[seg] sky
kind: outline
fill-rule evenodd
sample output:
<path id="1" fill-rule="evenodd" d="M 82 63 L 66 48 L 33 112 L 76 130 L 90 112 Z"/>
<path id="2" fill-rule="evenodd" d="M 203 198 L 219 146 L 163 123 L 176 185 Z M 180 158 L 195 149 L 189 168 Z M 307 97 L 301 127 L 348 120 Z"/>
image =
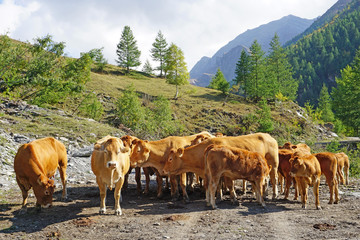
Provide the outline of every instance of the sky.
<path id="1" fill-rule="evenodd" d="M 55 42 L 65 42 L 65 52 L 67 56 L 79 58 L 80 53 L 103 47 L 103 54 L 110 64 L 115 64 L 117 58 L 116 51 L 124 26 L 130 26 L 137 43 L 138 48 L 141 52 L 141 62 L 150 61 L 153 67 L 157 66 L 157 62 L 151 62 L 150 48 L 160 30 L 169 44 L 174 43 L 184 52 L 185 60 L 189 71 L 203 56 L 211 57 L 222 47 L 241 33 L 291 14 L 303 18 L 311 19 L 321 16 L 338 0 L 194 0 L 0 0 L 0 34 L 6 34 L 16 40 L 33 42 L 34 38 L 43 37 L 50 34 Z M 137 70 L 143 69 L 140 65 Z"/>

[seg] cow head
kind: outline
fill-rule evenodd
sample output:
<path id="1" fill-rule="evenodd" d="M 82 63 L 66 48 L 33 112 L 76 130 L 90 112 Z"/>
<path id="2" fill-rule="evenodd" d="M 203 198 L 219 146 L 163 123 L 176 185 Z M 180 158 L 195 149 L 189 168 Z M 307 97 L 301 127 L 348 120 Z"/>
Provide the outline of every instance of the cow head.
<path id="1" fill-rule="evenodd" d="M 165 163 L 163 170 L 164 174 L 176 174 L 176 170 L 177 172 L 181 167 L 182 160 L 181 159 L 184 153 L 184 148 L 180 148 L 178 149 L 171 149 L 168 156 L 167 160 Z"/>
<path id="2" fill-rule="evenodd" d="M 44 208 L 47 208 L 52 206 L 52 197 L 55 189 L 54 180 L 50 179 L 44 175 L 40 174 L 37 179 L 37 184 L 34 185 L 33 188 L 37 201 L 36 205 L 39 205 Z"/>
<path id="3" fill-rule="evenodd" d="M 130 149 L 127 147 L 125 147 L 121 139 L 116 138 L 112 137 L 114 138 L 109 138 L 103 145 L 102 143 L 101 149 L 104 153 L 104 163 L 106 168 L 113 169 L 117 168 L 119 163 L 119 159 L 129 157 L 130 153 Z"/>
<path id="4" fill-rule="evenodd" d="M 148 141 L 140 140 L 141 139 L 136 139 L 132 141 L 133 148 L 130 157 L 131 168 L 132 167 L 137 167 L 137 166 L 142 164 L 148 160 L 150 153 L 150 149 L 147 147 Z"/>
<path id="5" fill-rule="evenodd" d="M 306 167 L 304 163 L 304 159 L 303 161 L 299 156 L 295 155 L 289 161 L 291 165 L 290 176 L 294 177 L 297 176 L 303 176 L 305 173 Z"/>
<path id="6" fill-rule="evenodd" d="M 210 138 L 210 136 L 202 134 L 201 134 L 197 136 L 196 137 L 195 139 L 191 141 L 191 146 L 201 143 L 201 142 L 206 140 Z"/>

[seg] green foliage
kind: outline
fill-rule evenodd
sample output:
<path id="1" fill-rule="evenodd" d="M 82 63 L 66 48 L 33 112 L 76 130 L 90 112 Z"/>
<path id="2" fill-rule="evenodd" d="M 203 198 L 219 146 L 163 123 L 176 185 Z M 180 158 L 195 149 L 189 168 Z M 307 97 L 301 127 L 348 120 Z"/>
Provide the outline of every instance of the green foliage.
<path id="1" fill-rule="evenodd" d="M 235 74 L 235 78 L 233 81 L 235 85 L 239 85 L 240 86 L 239 91 L 242 90 L 245 97 L 246 99 L 247 95 L 247 91 L 245 90 L 249 89 L 249 85 L 250 69 L 250 58 L 249 56 L 243 48 L 240 57 L 236 65 Z M 238 92 L 241 94 L 242 94 L 242 92 Z"/>
<path id="2" fill-rule="evenodd" d="M 159 63 L 159 65 L 157 69 L 158 71 L 159 69 L 160 73 L 159 77 L 162 77 L 163 75 L 165 58 L 167 50 L 168 50 L 167 47 L 168 45 L 161 31 L 159 31 L 157 36 L 155 39 L 154 43 L 152 44 L 153 48 L 150 50 L 151 54 L 152 57 L 154 61 L 158 61 Z"/>
<path id="3" fill-rule="evenodd" d="M 331 95 L 333 99 L 333 109 L 334 107 L 336 117 L 342 121 L 346 125 L 354 129 L 356 134 L 359 134 L 360 130 L 360 66 L 360 50 L 358 50 L 354 59 L 350 66 L 347 67 L 341 71 L 341 78 L 336 79 L 337 84 L 337 88 L 334 88 Z"/>
<path id="4" fill-rule="evenodd" d="M 146 60 L 146 61 L 143 67 L 142 71 L 150 75 L 154 74 L 153 73 L 153 69 L 149 61 L 150 60 Z"/>
<path id="5" fill-rule="evenodd" d="M 107 60 L 104 58 L 103 51 L 104 48 L 102 47 L 103 48 L 93 49 L 86 53 L 90 56 L 95 65 L 95 71 L 97 71 L 102 72 L 107 64 L 108 64 Z M 82 52 L 81 57 L 83 54 Z"/>
<path id="6" fill-rule="evenodd" d="M 182 131 L 183 126 L 173 119 L 172 112 L 169 100 L 162 96 L 160 96 L 149 105 L 149 107 L 144 107 L 141 102 L 137 94 L 133 85 L 126 88 L 122 95 L 117 102 L 117 109 L 116 114 L 118 118 L 120 123 L 126 126 L 131 128 L 137 135 L 144 137 L 155 136 L 159 137 L 163 137 L 174 134 L 179 133 Z"/>
<path id="7" fill-rule="evenodd" d="M 266 101 L 263 97 L 259 102 L 260 111 L 257 111 L 258 116 L 259 126 L 258 131 L 263 132 L 270 132 L 274 130 L 274 126 L 273 121 L 271 115 L 271 110 Z"/>
<path id="8" fill-rule="evenodd" d="M 185 85 L 189 83 L 189 72 L 187 71 L 187 67 L 185 62 L 184 59 L 184 55 L 181 49 L 176 46 L 176 45 L 172 43 L 169 48 L 166 54 L 165 61 L 165 68 L 166 82 L 173 85 L 176 85 L 176 93 L 174 99 L 177 99 L 178 95 L 178 86 L 183 85 Z"/>
<path id="9" fill-rule="evenodd" d="M 80 110 L 81 114 L 85 116 L 93 119 L 99 121 L 102 117 L 104 113 L 104 109 L 102 104 L 98 99 L 95 93 L 91 93 L 87 95 L 83 101 L 80 106 Z"/>
<path id="10" fill-rule="evenodd" d="M 250 55 L 249 65 L 250 67 L 250 77 L 249 79 L 250 81 L 245 90 L 248 94 L 251 97 L 257 99 L 261 97 L 261 96 L 266 97 L 270 96 L 269 95 L 269 89 L 265 81 L 265 59 L 264 55 L 265 55 L 264 51 L 261 49 L 261 45 L 255 40 L 251 46 L 250 49 L 251 54 Z"/>
<path id="11" fill-rule="evenodd" d="M 91 60 L 89 56 L 85 55 L 78 59 L 65 59 L 62 55 L 64 51 L 65 44 L 63 42 L 57 43 L 53 41 L 49 34 L 42 38 L 36 38 L 34 45 L 14 43 L 6 36 L 1 36 L 0 41 L 0 68 L 2 69 L 0 77 L 0 88 L 8 95 L 18 94 L 23 99 L 30 100 L 30 102 L 40 105 L 49 104 L 55 104 L 62 101 L 68 96 L 78 93 L 82 91 L 86 83 L 90 78 L 90 70 Z"/>
<path id="12" fill-rule="evenodd" d="M 117 46 L 117 48 L 116 52 L 118 56 L 118 59 L 116 60 L 120 67 L 122 67 L 126 68 L 128 74 L 130 72 L 130 68 L 140 66 L 141 63 L 140 60 L 141 51 L 139 51 L 137 46 L 137 42 L 134 37 L 132 31 L 129 26 L 125 26 L 122 33 L 121 38 Z"/>
<path id="13" fill-rule="evenodd" d="M 313 105 L 310 104 L 310 102 L 306 102 L 304 107 L 306 112 L 307 113 L 309 117 L 311 117 L 313 121 L 317 122 L 321 121 L 321 111 L 318 110 L 320 109 L 317 109 L 315 110 Z"/>
<path id="14" fill-rule="evenodd" d="M 215 75 L 212 79 L 210 83 L 209 88 L 217 89 L 218 90 L 222 91 L 223 94 L 228 94 L 230 87 L 230 85 L 225 78 L 223 74 L 220 69 L 219 67 Z"/>
<path id="15" fill-rule="evenodd" d="M 321 119 L 326 122 L 333 122 L 334 120 L 334 113 L 332 112 L 331 105 L 331 100 L 330 96 L 328 92 L 328 89 L 325 84 L 324 84 L 322 89 L 320 93 L 318 107 L 318 111 L 321 112 Z"/>

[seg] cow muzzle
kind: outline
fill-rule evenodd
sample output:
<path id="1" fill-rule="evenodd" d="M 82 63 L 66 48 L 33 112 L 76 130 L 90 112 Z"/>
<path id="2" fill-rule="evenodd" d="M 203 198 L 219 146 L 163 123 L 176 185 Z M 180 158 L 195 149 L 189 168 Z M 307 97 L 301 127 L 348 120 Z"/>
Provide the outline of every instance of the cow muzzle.
<path id="1" fill-rule="evenodd" d="M 40 206 L 45 209 L 45 208 L 49 208 L 52 207 L 52 204 L 50 203 L 43 205 Z"/>
<path id="2" fill-rule="evenodd" d="M 289 173 L 291 177 L 295 177 L 296 175 L 292 172 Z"/>
<path id="3" fill-rule="evenodd" d="M 117 162 L 111 161 L 109 162 L 107 162 L 107 168 L 113 169 L 117 167 Z"/>

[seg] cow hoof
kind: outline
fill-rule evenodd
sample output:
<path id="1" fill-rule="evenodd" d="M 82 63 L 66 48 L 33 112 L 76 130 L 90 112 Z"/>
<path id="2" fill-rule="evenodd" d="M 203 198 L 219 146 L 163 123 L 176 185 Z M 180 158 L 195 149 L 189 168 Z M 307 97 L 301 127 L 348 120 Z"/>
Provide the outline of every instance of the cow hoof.
<path id="1" fill-rule="evenodd" d="M 338 200 L 334 202 L 334 204 L 338 204 Z"/>
<path id="2" fill-rule="evenodd" d="M 215 206 L 212 206 L 213 211 L 214 210 L 218 209 L 217 205 L 213 205 Z"/>
<path id="3" fill-rule="evenodd" d="M 318 210 L 322 210 L 321 206 L 317 206 L 316 209 Z"/>
<path id="4" fill-rule="evenodd" d="M 333 204 L 333 201 L 329 201 L 328 204 Z"/>
<path id="5" fill-rule="evenodd" d="M 119 216 L 122 215 L 122 211 L 123 210 L 119 209 L 115 211 L 115 215 Z"/>
<path id="6" fill-rule="evenodd" d="M 106 214 L 106 209 L 100 209 L 99 212 L 99 214 L 104 215 L 102 214 Z"/>

